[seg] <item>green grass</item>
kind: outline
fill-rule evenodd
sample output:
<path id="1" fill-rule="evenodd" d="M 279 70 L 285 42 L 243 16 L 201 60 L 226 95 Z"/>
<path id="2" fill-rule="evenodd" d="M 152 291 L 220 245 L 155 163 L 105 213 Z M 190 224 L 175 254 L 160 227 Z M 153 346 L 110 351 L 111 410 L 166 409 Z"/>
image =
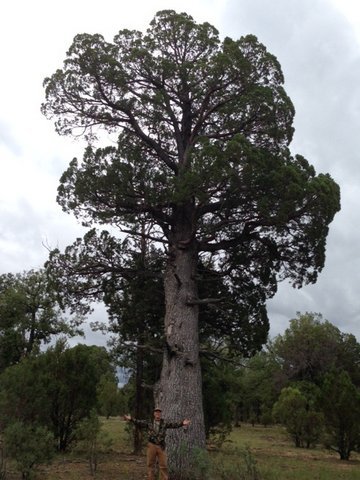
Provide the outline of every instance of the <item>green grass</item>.
<path id="1" fill-rule="evenodd" d="M 277 426 L 265 427 L 245 424 L 240 427 L 234 429 L 228 440 L 219 451 L 210 451 L 212 461 L 230 465 L 236 465 L 244 461 L 241 453 L 249 448 L 251 459 L 255 461 L 261 480 L 360 480 L 360 455 L 352 452 L 351 461 L 340 461 L 338 453 L 328 451 L 320 446 L 310 449 L 296 448 L 282 427 Z M 129 437 L 124 430 L 124 423 L 115 418 L 104 421 L 104 428 L 114 440 L 114 449 L 127 453 L 131 453 L 131 447 Z"/>
<path id="2" fill-rule="evenodd" d="M 212 461 L 230 465 L 244 461 L 241 453 L 249 448 L 251 459 L 255 461 L 261 480 L 360 480 L 360 454 L 352 453 L 351 461 L 340 461 L 338 453 L 328 451 L 320 446 L 310 449 L 296 448 L 288 437 L 284 429 L 279 426 L 266 427 L 244 424 L 240 427 L 234 429 L 228 440 L 219 451 L 210 451 Z M 129 437 L 124 430 L 124 423 L 114 418 L 104 421 L 104 428 L 114 440 L 114 449 L 127 453 L 131 453 L 131 447 Z"/>
<path id="3" fill-rule="evenodd" d="M 341 461 L 338 454 L 319 447 L 311 449 L 296 448 L 288 438 L 283 428 L 277 426 L 267 427 L 244 425 L 232 432 L 229 443 L 225 444 L 222 450 L 225 452 L 235 447 L 241 448 L 248 447 L 256 461 L 257 466 L 263 480 L 360 480 L 360 454 L 353 453 L 350 461 Z"/>
<path id="4" fill-rule="evenodd" d="M 266 428 L 259 426 L 244 425 L 234 429 L 230 437 L 220 450 L 210 450 L 211 463 L 215 466 L 211 474 L 207 476 L 206 480 L 360 480 L 360 454 L 353 453 L 350 461 L 341 461 L 335 452 L 330 452 L 320 447 L 309 449 L 295 448 L 281 427 L 274 426 Z M 125 422 L 118 418 L 103 419 L 103 429 L 112 440 L 111 446 L 103 449 L 99 457 L 99 463 L 96 475 L 96 480 L 112 480 L 116 478 L 123 480 L 140 480 L 146 477 L 146 470 L 145 453 L 141 456 L 137 457 L 131 454 L 132 448 L 130 437 L 125 428 Z M 37 474 L 37 480 L 93 480 L 90 474 L 87 461 L 83 452 L 76 452 L 72 454 L 60 455 L 51 465 L 39 467 Z M 20 475 L 10 468 L 6 480 L 18 480 Z M 259 475 L 249 473 L 252 469 L 254 462 Z M 205 480 L 205 477 L 195 476 L 193 480 Z M 199 465 L 205 459 L 199 457 Z"/>

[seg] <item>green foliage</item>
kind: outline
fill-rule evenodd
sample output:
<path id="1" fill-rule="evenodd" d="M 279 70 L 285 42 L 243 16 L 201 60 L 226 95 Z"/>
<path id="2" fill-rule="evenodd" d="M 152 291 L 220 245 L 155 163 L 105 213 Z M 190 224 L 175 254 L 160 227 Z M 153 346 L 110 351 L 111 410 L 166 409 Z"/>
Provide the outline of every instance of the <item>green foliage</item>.
<path id="1" fill-rule="evenodd" d="M 53 290 L 43 270 L 36 271 L 31 270 L 22 274 L 5 274 L 0 276 L 0 371 L 16 363 L 24 356 L 39 352 L 40 346 L 49 343 L 56 335 L 71 336 L 81 333 L 78 327 L 81 321 L 78 316 L 66 321 L 62 316 L 57 297 L 57 292 Z"/>
<path id="2" fill-rule="evenodd" d="M 34 470 L 39 465 L 45 463 L 49 463 L 53 457 L 55 452 L 54 447 L 54 440 L 53 436 L 46 427 L 33 424 L 31 425 L 18 421 L 8 425 L 4 432 L 4 438 L 7 455 L 14 460 L 17 468 L 21 473 L 24 480 L 32 479 Z"/>
<path id="3" fill-rule="evenodd" d="M 236 415 L 237 420 L 254 423 L 268 423 L 271 419 L 270 413 L 274 403 L 277 399 L 280 393 L 282 386 L 282 376 L 280 367 L 274 358 L 270 351 L 261 351 L 244 363 L 244 367 L 242 373 L 243 377 L 241 381 L 242 385 L 241 393 L 238 396 L 238 405 Z"/>
<path id="4" fill-rule="evenodd" d="M 211 465 L 211 475 L 207 478 L 211 479 L 222 480 L 260 480 L 262 477 L 258 468 L 256 460 L 249 447 L 247 446 L 244 448 L 235 448 L 228 451 L 226 455 L 219 457 L 218 461 L 213 461 Z M 231 455 L 234 457 L 230 463 L 227 455 Z"/>
<path id="5" fill-rule="evenodd" d="M 173 473 L 171 477 L 175 480 L 260 480 L 261 478 L 257 463 L 249 447 L 237 448 L 228 449 L 226 453 L 215 457 L 210 455 L 206 449 L 194 448 L 191 453 L 190 464 L 191 466 L 189 471 L 181 470 L 181 472 Z M 231 456 L 231 462 L 228 461 Z M 186 451 L 186 447 L 183 449 Z"/>
<path id="6" fill-rule="evenodd" d="M 308 448 L 316 443 L 319 439 L 322 432 L 323 422 L 323 417 L 321 413 L 310 406 L 305 396 L 301 393 L 299 389 L 292 387 L 287 387 L 282 390 L 278 401 L 274 404 L 273 411 L 274 418 L 285 426 L 287 430 L 294 442 L 296 447 L 302 447 L 306 446 Z"/>
<path id="7" fill-rule="evenodd" d="M 353 335 L 341 333 L 339 329 L 329 322 L 322 320 L 321 314 L 312 313 L 298 314 L 297 318 L 290 320 L 290 327 L 281 335 L 276 338 L 271 347 L 282 366 L 282 371 L 290 381 L 309 381 L 320 385 L 323 377 L 331 367 L 343 369 L 347 369 L 354 380 L 358 383 L 360 374 L 359 362 L 360 358 L 360 346 Z"/>
<path id="8" fill-rule="evenodd" d="M 64 349 L 63 345 L 59 344 L 50 349 L 40 358 L 44 369 L 49 375 L 44 379 L 47 384 L 47 394 L 48 400 L 51 404 L 51 422 L 55 437 L 58 441 L 58 448 L 62 451 L 66 450 L 73 442 L 76 428 L 79 422 L 88 416 L 92 409 L 97 407 L 97 387 L 103 375 L 113 371 L 108 354 L 105 349 L 101 347 L 81 345 Z"/>
<path id="9" fill-rule="evenodd" d="M 50 404 L 48 400 L 47 393 L 46 384 L 43 379 L 47 377 L 47 373 L 40 367 L 36 357 L 24 358 L 19 364 L 9 367 L 0 375 L 0 423 L 1 429 L 17 421 L 23 422 L 27 424 L 38 423 L 45 425 L 49 425 L 50 409 Z"/>
<path id="10" fill-rule="evenodd" d="M 128 410 L 126 404 L 125 399 L 118 387 L 117 384 L 112 375 L 103 375 L 100 380 L 99 384 L 97 388 L 97 397 L 98 407 L 100 414 L 108 418 L 116 415 L 123 414 Z"/>
<path id="11" fill-rule="evenodd" d="M 204 395 L 203 400 L 205 423 L 206 435 L 210 442 L 218 445 L 222 443 L 231 431 L 232 423 L 236 406 L 236 399 L 240 385 L 239 379 L 241 376 L 240 370 L 234 369 L 233 365 L 230 365 L 225 362 L 214 361 L 205 357 L 202 360 L 203 382 L 203 391 Z"/>
<path id="12" fill-rule="evenodd" d="M 108 355 L 104 348 L 79 345 L 72 348 L 67 348 L 64 342 L 59 342 L 54 346 L 36 357 L 25 359 L 17 365 L 7 368 L 0 377 L 0 415 L 1 425 L 5 427 L 17 421 L 22 421 L 27 424 L 38 423 L 48 428 L 53 434 L 57 443 L 57 448 L 62 451 L 66 450 L 74 440 L 76 427 L 81 420 L 89 415 L 92 409 L 97 407 L 97 387 L 103 375 L 114 372 Z"/>
<path id="13" fill-rule="evenodd" d="M 348 373 L 344 371 L 332 371 L 325 376 L 322 388 L 322 407 L 324 412 L 326 433 L 325 442 L 327 447 L 338 452 L 342 460 L 349 460 L 352 451 L 359 451 L 360 447 L 360 389 L 353 384 Z"/>
<path id="14" fill-rule="evenodd" d="M 61 179 L 57 200 L 65 210 L 72 212 L 86 224 L 108 224 L 123 229 L 132 236 L 141 236 L 170 245 L 195 246 L 206 262 L 213 261 L 218 275 L 225 276 L 228 289 L 234 297 L 225 309 L 241 304 L 242 310 L 230 328 L 233 333 L 241 330 L 244 339 L 258 330 L 262 332 L 256 344 L 267 335 L 266 300 L 276 292 L 278 278 L 289 278 L 296 286 L 315 281 L 325 261 L 325 240 L 329 225 L 339 208 L 339 188 L 328 175 L 316 175 L 313 167 L 300 155 L 292 157 L 288 148 L 293 132 L 294 107 L 283 89 L 283 75 L 279 63 L 253 35 L 220 41 L 217 30 L 207 23 L 197 24 L 190 15 L 166 10 L 157 13 L 145 35 L 137 31 L 121 30 L 110 43 L 100 35 L 78 34 L 67 53 L 63 68 L 44 81 L 46 100 L 42 107 L 43 114 L 55 119 L 57 131 L 61 134 L 73 134 L 78 128 L 94 139 L 96 126 L 118 134 L 118 145 L 96 149 L 88 146 L 82 160 L 73 160 Z M 92 258 L 73 256 L 70 250 L 65 278 L 73 276 L 79 281 L 88 276 L 92 279 L 105 271 L 97 266 L 110 250 L 100 240 L 97 251 L 99 261 L 94 265 Z M 121 273 L 121 268 L 107 268 L 108 272 Z M 50 261 L 60 265 L 56 252 Z M 112 239 L 114 252 L 120 251 Z M 141 229 L 147 224 L 146 235 Z"/>
<path id="15" fill-rule="evenodd" d="M 286 278 L 296 287 L 315 282 L 325 263 L 325 245 L 329 225 L 340 208 L 338 186 L 329 175 L 316 175 L 314 168 L 300 155 L 292 155 L 289 148 L 293 133 L 294 108 L 283 87 L 284 79 L 279 63 L 253 35 L 221 41 L 217 30 L 208 23 L 197 24 L 190 15 L 169 10 L 157 12 L 146 32 L 121 30 L 110 43 L 98 34 L 77 34 L 62 67 L 44 82 L 46 98 L 41 110 L 47 117 L 53 118 L 59 134 L 73 135 L 80 131 L 91 141 L 81 160 L 74 159 L 61 177 L 57 200 L 65 212 L 72 212 L 86 226 L 107 225 L 129 236 L 122 242 L 105 232 L 85 236 L 84 246 L 79 240 L 63 254 L 53 251 L 48 266 L 55 272 L 63 293 L 68 289 L 75 298 L 69 305 L 79 304 L 81 295 L 86 302 L 103 297 L 110 278 L 114 286 L 112 293 L 122 290 L 122 278 L 129 279 L 124 253 L 133 246 L 130 239 L 139 238 L 163 247 L 165 274 L 164 304 L 166 308 L 164 339 L 169 352 L 165 359 L 161 384 L 166 400 L 181 386 L 180 411 L 190 404 L 189 394 L 196 399 L 193 415 L 201 411 L 200 382 L 192 383 L 198 376 L 198 305 L 219 303 L 226 314 L 211 325 L 214 336 L 204 335 L 209 345 L 225 345 L 231 353 L 253 354 L 265 342 L 269 327 L 265 302 L 277 291 L 277 282 Z M 199 298 L 201 278 L 200 261 L 216 276 L 222 277 L 222 288 L 214 289 L 215 298 Z M 97 127 L 117 135 L 117 145 L 96 149 Z M 193 369 L 175 369 L 180 363 L 174 351 L 188 351 Z M 205 437 L 202 427 L 189 433 L 190 444 L 202 446 Z M 191 317 L 188 329 L 180 319 Z M 189 337 L 190 325 L 195 330 Z M 190 384 L 199 391 L 191 392 Z"/>
<path id="16" fill-rule="evenodd" d="M 194 448 L 191 454 L 191 460 L 192 468 L 191 477 L 195 480 L 203 480 L 209 478 L 209 474 L 211 467 L 211 461 L 207 450 L 198 448 Z"/>
<path id="17" fill-rule="evenodd" d="M 102 430 L 102 425 L 95 411 L 93 410 L 88 417 L 80 421 L 76 429 L 76 450 L 83 451 L 88 458 L 90 473 L 95 476 L 99 460 L 99 453 L 110 448 L 112 441 L 108 434 Z"/>

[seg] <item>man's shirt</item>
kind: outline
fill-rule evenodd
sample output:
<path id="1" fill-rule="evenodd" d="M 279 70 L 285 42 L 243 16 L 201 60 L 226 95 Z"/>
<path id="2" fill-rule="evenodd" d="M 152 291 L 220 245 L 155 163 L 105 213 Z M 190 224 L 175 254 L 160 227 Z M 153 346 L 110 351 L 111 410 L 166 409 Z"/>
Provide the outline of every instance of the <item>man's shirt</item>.
<path id="1" fill-rule="evenodd" d="M 163 419 L 160 419 L 160 421 L 142 420 L 132 419 L 131 421 L 136 425 L 143 429 L 147 429 L 147 434 L 149 442 L 162 447 L 165 448 L 165 438 L 167 429 L 179 428 L 183 426 L 183 422 L 167 422 Z"/>

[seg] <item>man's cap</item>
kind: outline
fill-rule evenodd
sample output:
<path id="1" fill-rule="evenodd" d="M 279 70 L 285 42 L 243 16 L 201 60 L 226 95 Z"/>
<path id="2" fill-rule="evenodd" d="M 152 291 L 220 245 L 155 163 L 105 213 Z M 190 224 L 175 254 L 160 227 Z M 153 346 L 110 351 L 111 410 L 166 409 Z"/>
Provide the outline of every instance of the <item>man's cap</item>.
<path id="1" fill-rule="evenodd" d="M 155 406 L 154 411 L 160 411 L 161 413 L 162 409 L 160 407 L 156 407 Z"/>

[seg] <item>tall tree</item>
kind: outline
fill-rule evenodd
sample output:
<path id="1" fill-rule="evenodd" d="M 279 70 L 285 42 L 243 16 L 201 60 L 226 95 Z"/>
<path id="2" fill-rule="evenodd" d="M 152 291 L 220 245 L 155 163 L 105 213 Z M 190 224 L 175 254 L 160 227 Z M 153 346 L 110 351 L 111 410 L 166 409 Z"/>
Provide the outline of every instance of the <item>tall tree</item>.
<path id="1" fill-rule="evenodd" d="M 100 35 L 77 34 L 62 68 L 45 80 L 46 100 L 42 108 L 46 116 L 56 119 L 56 129 L 61 134 L 85 133 L 90 141 L 95 141 L 98 127 L 117 134 L 117 145 L 95 149 L 91 144 L 86 148 L 82 163 L 74 159 L 62 177 L 57 199 L 65 211 L 72 212 L 86 224 L 98 223 L 115 225 L 131 236 L 142 235 L 141 224 L 153 225 L 147 237 L 163 245 L 167 263 L 164 277 L 166 350 L 164 354 L 161 381 L 157 398 L 168 418 L 190 417 L 193 423 L 186 435 L 187 448 L 206 446 L 201 393 L 201 375 L 199 359 L 198 321 L 199 304 L 219 300 L 198 298 L 197 261 L 213 262 L 219 275 L 224 275 L 229 290 L 242 300 L 244 321 L 267 323 L 265 301 L 276 292 L 277 280 L 287 278 L 297 287 L 316 280 L 325 262 L 325 245 L 328 227 L 339 207 L 339 187 L 327 174 L 316 175 L 313 167 L 300 155 L 292 156 L 288 148 L 292 138 L 294 108 L 283 87 L 283 76 L 277 59 L 252 35 L 235 40 L 226 37 L 221 43 L 217 30 L 207 23 L 198 24 L 188 15 L 165 10 L 156 15 L 146 33 L 123 30 L 109 43 Z M 185 438 L 183 432 L 175 431 L 169 435 L 169 447 Z M 180 470 L 180 452 L 175 452 L 171 459 L 173 469 Z"/>

